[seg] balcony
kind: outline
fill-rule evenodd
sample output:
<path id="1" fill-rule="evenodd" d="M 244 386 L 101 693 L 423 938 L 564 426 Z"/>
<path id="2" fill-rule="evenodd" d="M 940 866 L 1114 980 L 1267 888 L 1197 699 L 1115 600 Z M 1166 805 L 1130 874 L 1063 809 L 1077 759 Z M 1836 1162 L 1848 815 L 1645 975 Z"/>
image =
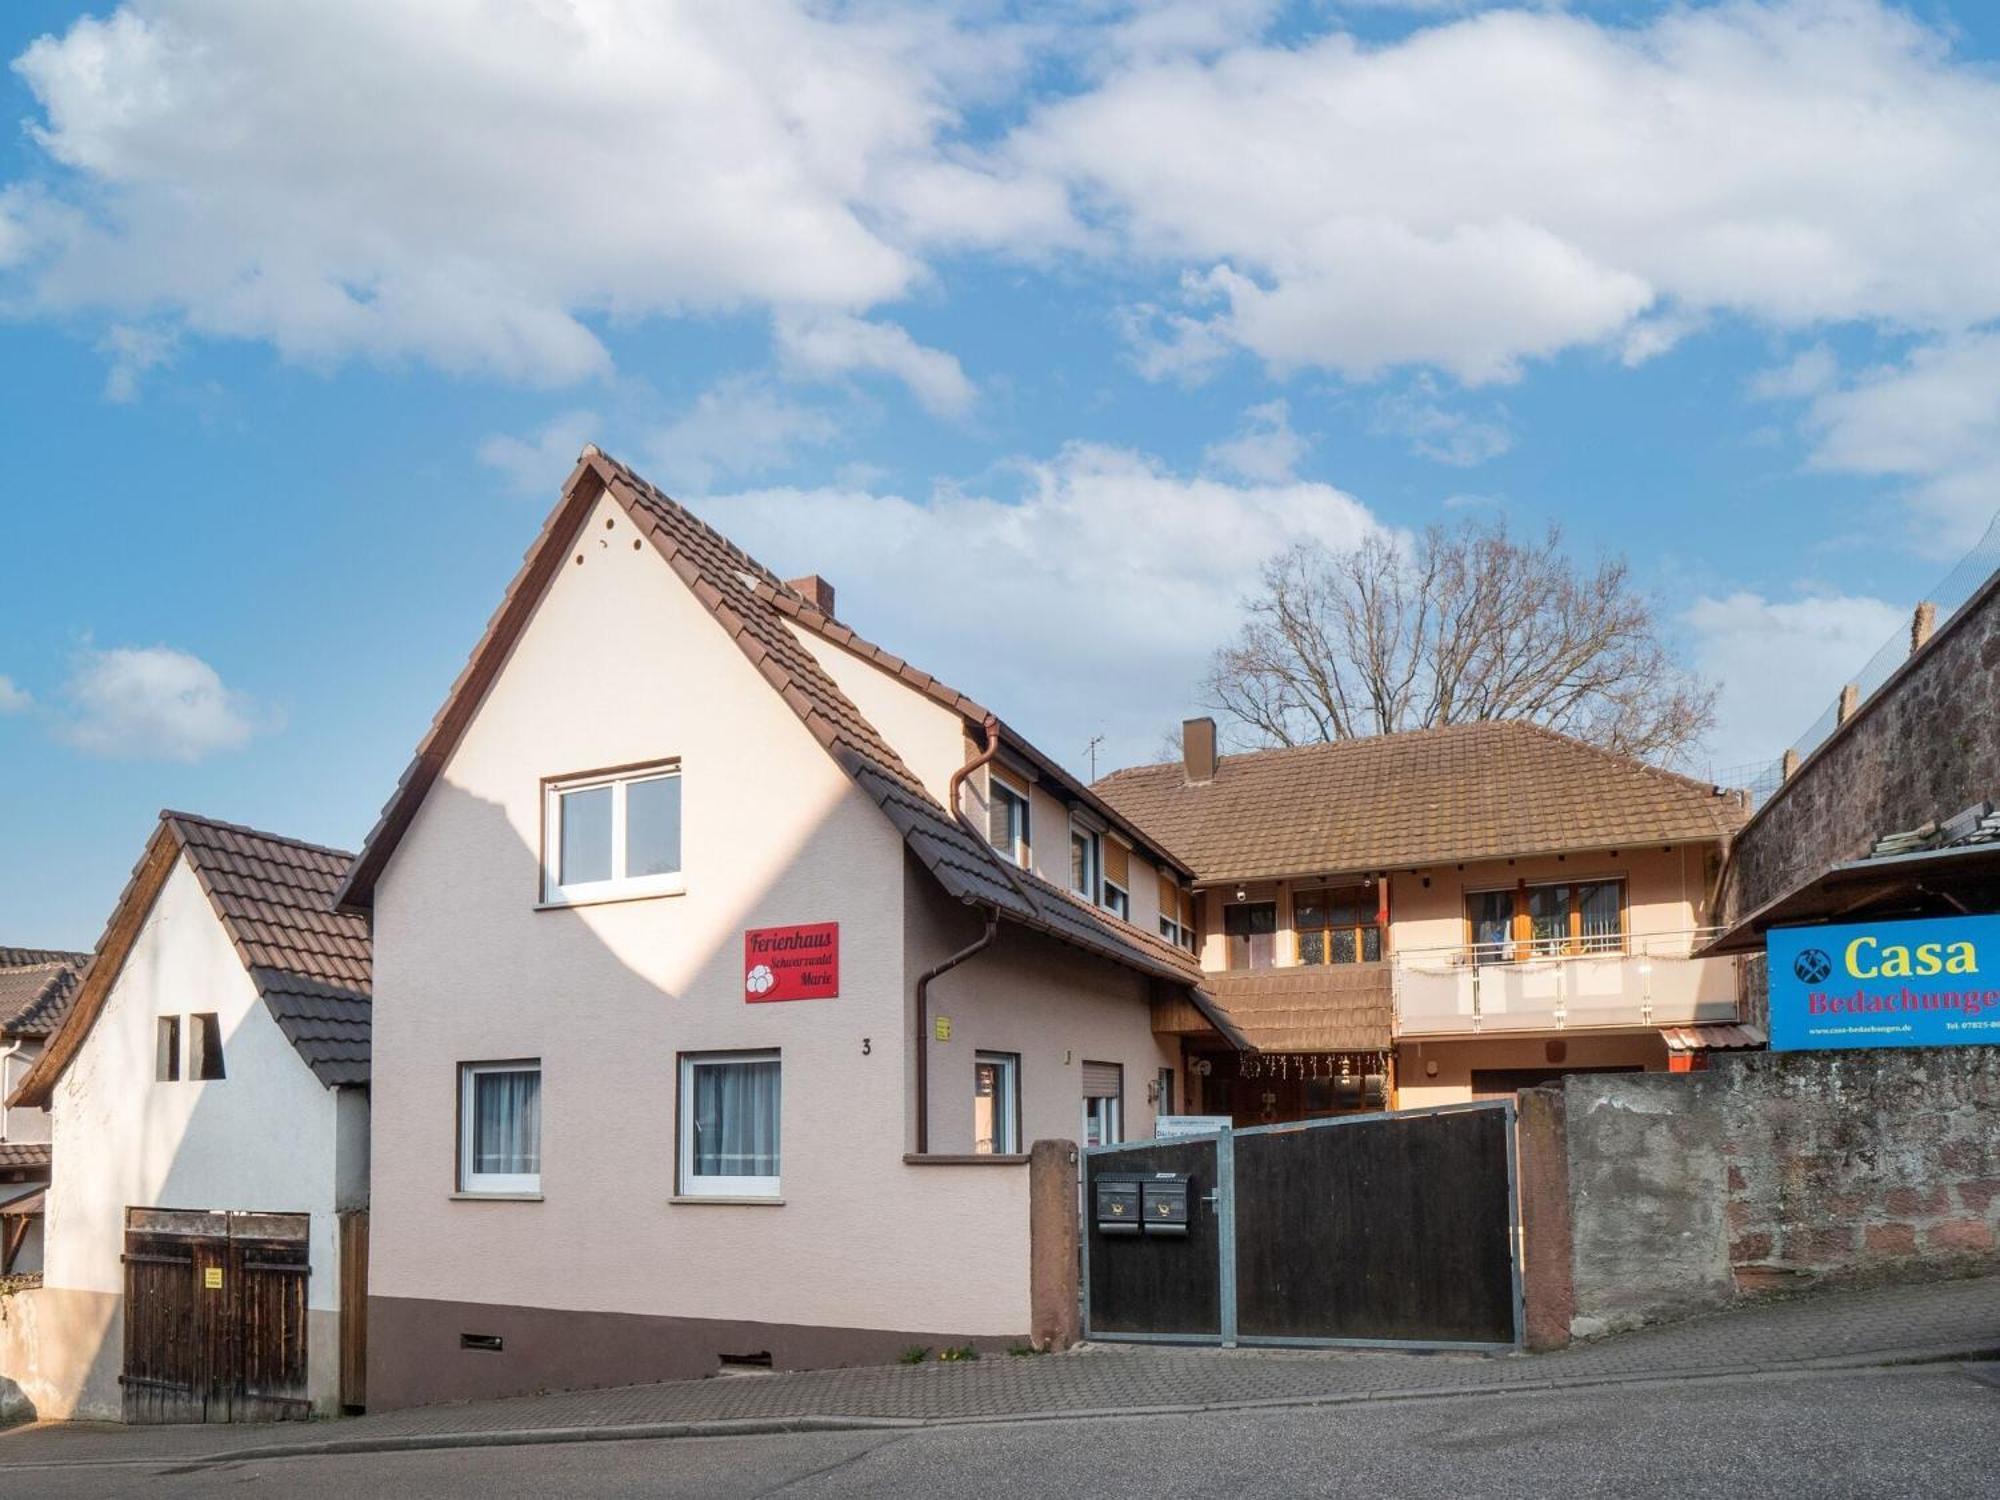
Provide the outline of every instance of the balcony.
<path id="1" fill-rule="evenodd" d="M 1739 1017 L 1739 959 L 1692 957 L 1717 931 L 1706 929 L 1631 937 L 1606 950 L 1563 953 L 1538 951 L 1533 943 L 1476 949 L 1467 947 L 1398 953 L 1393 962 L 1396 1029 L 1399 1038 L 1459 1036 L 1502 1033 L 1627 1029 L 1737 1021 Z"/>

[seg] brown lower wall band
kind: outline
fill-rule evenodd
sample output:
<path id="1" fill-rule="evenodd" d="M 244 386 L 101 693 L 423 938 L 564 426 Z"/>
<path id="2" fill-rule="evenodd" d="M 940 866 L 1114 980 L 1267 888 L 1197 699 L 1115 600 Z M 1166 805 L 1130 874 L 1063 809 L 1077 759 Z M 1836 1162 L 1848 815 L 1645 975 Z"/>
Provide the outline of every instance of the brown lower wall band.
<path id="1" fill-rule="evenodd" d="M 713 1376 L 726 1356 L 769 1354 L 774 1369 L 808 1369 L 893 1363 L 904 1350 L 921 1344 L 934 1350 L 970 1342 L 986 1352 L 1026 1343 L 1027 1336 L 992 1339 L 920 1331 L 854 1329 L 383 1297 L 369 1298 L 368 1404 L 371 1411 L 463 1400 Z M 461 1347 L 464 1335 L 500 1339 L 499 1351 Z"/>

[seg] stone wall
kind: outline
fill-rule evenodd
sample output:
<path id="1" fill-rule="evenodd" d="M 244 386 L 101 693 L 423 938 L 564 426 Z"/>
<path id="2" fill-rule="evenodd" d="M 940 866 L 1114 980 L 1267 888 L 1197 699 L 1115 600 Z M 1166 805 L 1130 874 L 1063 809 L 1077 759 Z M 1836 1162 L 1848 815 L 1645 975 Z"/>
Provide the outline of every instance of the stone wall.
<path id="1" fill-rule="evenodd" d="M 1995 575 L 1765 802 L 1734 842 L 1722 892 L 1724 920 L 1731 923 L 1835 864 L 1863 856 L 1877 837 L 1949 816 L 1980 800 L 2000 799 L 2000 634 L 2000 574 Z"/>
<path id="2" fill-rule="evenodd" d="M 1560 1341 L 1562 1327 L 1581 1337 L 1724 1306 L 1741 1299 L 1823 1282 L 1939 1276 L 2000 1269 L 2000 1048 L 1965 1048 L 1875 1052 L 1724 1055 L 1707 1072 L 1682 1075 L 1575 1075 L 1538 1093 L 1559 1096 L 1523 1106 L 1522 1165 L 1530 1322 L 1542 1347 Z"/>

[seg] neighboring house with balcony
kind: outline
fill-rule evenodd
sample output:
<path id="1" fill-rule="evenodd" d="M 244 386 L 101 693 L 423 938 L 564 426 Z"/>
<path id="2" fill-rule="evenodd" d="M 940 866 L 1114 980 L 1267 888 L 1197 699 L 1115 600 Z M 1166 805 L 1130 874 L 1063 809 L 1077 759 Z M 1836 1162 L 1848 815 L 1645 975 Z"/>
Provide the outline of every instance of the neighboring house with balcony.
<path id="1" fill-rule="evenodd" d="M 48 1120 L 40 1109 L 14 1108 L 4 1103 L 29 1071 L 72 1004 L 89 954 L 0 946 L 0 1276 L 36 1274 L 42 1270 L 42 1226 L 44 1195 L 53 1170 Z"/>
<path id="2" fill-rule="evenodd" d="M 1244 1053 L 1224 1043 L 1190 1007 L 1165 1006 L 1157 1025 L 1180 1035 L 1200 1095 L 1191 1105 L 1251 1124 L 1388 1106 L 1411 1107 L 1503 1095 L 1571 1071 L 1688 1069 L 1711 1047 L 1754 1045 L 1761 1038 L 1739 1026 L 1737 961 L 1692 956 L 1709 934 L 1716 884 L 1728 838 L 1748 814 L 1739 796 L 1525 723 L 1486 723 L 1218 757 L 1212 720 L 1185 724 L 1183 761 L 1118 771 L 1096 783 L 1097 793 L 1194 868 L 1198 943 L 1208 991 L 1254 1048 Z"/>
<path id="3" fill-rule="evenodd" d="M 1022 1342 L 1031 1334 L 1028 1144 L 1147 1136 L 1181 1053 L 1152 1030 L 1155 1004 L 1179 996 L 1199 1012 L 1200 964 L 1183 940 L 1188 869 L 983 707 L 860 638 L 834 618 L 832 589 L 815 576 L 786 583 L 644 480 L 592 447 L 585 454 L 346 881 L 341 906 L 370 917 L 375 957 L 374 1134 L 372 1196 L 370 1405 L 380 1407 L 542 1389 L 714 1374 L 730 1365 L 789 1367 L 882 1361 L 913 1345 Z"/>

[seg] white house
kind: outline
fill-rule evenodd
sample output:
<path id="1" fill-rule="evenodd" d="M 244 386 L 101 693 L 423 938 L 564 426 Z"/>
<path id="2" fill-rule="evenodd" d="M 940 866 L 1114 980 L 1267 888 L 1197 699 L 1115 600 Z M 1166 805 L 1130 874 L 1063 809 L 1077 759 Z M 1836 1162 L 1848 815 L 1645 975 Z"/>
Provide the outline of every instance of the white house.
<path id="1" fill-rule="evenodd" d="M 374 1132 L 372 1203 L 370 1406 L 713 1373 L 737 1361 L 783 1367 L 883 1361 L 911 1344 L 1020 1343 L 1031 1333 L 1028 1143 L 1144 1137 L 1174 1096 L 1178 1042 L 1153 1034 L 1154 1000 L 1186 996 L 1201 974 L 1183 930 L 1186 870 L 987 710 L 858 637 L 832 617 L 832 590 L 816 577 L 787 584 L 623 466 L 589 448 L 351 873 L 342 904 L 372 914 L 375 962 Z"/>
<path id="2" fill-rule="evenodd" d="M 365 1222 L 341 1217 L 366 1207 L 370 958 L 365 924 L 329 909 L 349 855 L 180 813 L 164 813 L 113 914 L 65 1019 L 8 1104 L 46 1109 L 55 1156 L 64 1165 L 47 1192 L 44 1286 L 11 1298 L 0 1368 L 45 1419 L 216 1420 L 301 1416 L 360 1399 L 340 1378 L 343 1352 L 358 1369 L 361 1288 L 342 1285 L 342 1250 L 364 1255 Z"/>

